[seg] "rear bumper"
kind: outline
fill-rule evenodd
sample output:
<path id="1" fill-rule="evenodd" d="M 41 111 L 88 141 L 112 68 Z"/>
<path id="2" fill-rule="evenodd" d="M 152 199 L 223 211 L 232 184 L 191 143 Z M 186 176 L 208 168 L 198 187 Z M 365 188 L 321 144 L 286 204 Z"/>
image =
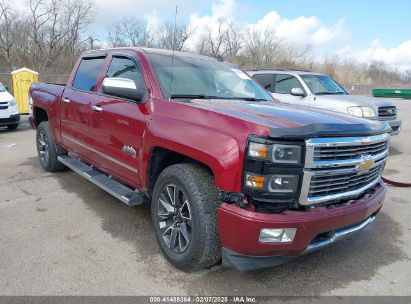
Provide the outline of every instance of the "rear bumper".
<path id="1" fill-rule="evenodd" d="M 318 207 L 306 212 L 288 211 L 276 214 L 263 214 L 239 208 L 224 202 L 218 211 L 218 221 L 220 229 L 220 237 L 223 249 L 223 264 L 242 270 L 249 270 L 277 265 L 296 257 L 327 246 L 344 237 L 362 229 L 372 222 L 382 206 L 386 192 L 385 183 L 381 182 L 375 187 L 375 191 L 370 197 L 360 199 L 350 205 L 334 208 Z M 288 243 L 263 243 L 258 241 L 261 228 L 298 228 L 293 241 Z"/>
<path id="2" fill-rule="evenodd" d="M 30 115 L 29 118 L 29 122 L 32 128 L 32 129 L 36 129 L 35 121 L 34 120 L 33 116 Z"/>
<path id="3" fill-rule="evenodd" d="M 9 125 L 18 124 L 20 121 L 20 114 L 13 114 L 15 115 L 10 115 L 9 118 L 0 118 L 0 126 L 5 126 Z"/>

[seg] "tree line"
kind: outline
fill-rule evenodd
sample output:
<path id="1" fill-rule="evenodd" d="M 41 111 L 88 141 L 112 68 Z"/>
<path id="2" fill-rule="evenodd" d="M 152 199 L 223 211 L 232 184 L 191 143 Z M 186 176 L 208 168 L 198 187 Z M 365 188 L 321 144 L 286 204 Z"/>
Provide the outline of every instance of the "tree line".
<path id="1" fill-rule="evenodd" d="M 244 69 L 257 68 L 282 68 L 305 69 L 329 74 L 344 84 L 411 84 L 411 71 L 401 71 L 382 62 L 374 62 L 367 64 L 361 64 L 352 59 L 331 56 L 316 61 L 313 48 L 310 44 L 299 45 L 276 37 L 275 29 L 262 30 L 240 24 L 233 21 L 220 19 L 214 27 L 194 28 L 185 23 L 163 22 L 154 29 L 150 28 L 144 19 L 133 17 L 121 18 L 108 26 L 108 35 L 101 41 L 86 34 L 95 12 L 94 3 L 88 0 L 28 0 L 24 10 L 19 10 L 8 0 L 0 0 L 0 74 L 24 66 L 31 68 L 43 73 L 65 74 L 69 73 L 79 54 L 86 50 L 104 47 L 139 46 L 188 51 L 223 59 L 238 65 Z"/>

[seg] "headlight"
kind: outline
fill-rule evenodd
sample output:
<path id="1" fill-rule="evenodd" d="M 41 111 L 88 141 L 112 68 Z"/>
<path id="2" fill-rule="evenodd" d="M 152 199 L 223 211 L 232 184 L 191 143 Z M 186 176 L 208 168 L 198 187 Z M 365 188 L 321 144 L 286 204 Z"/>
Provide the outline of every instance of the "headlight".
<path id="1" fill-rule="evenodd" d="M 376 117 L 375 113 L 373 109 L 374 108 L 369 107 L 353 106 L 354 107 L 349 107 L 347 108 L 347 112 L 352 115 L 355 116 L 367 118 L 372 118 Z"/>
<path id="2" fill-rule="evenodd" d="M 282 194 L 291 193 L 295 193 L 298 191 L 299 179 L 299 175 L 289 175 L 279 174 L 267 175 L 267 176 L 248 173 L 245 173 L 245 187 L 256 190 L 264 190 L 273 193 L 284 193 Z"/>
<path id="3" fill-rule="evenodd" d="M 249 144 L 248 151 L 247 155 L 256 158 L 267 159 L 268 156 L 269 146 L 265 144 L 250 142 Z"/>
<path id="4" fill-rule="evenodd" d="M 374 110 L 370 107 L 362 107 L 363 117 L 369 118 L 373 118 L 376 117 Z"/>
<path id="5" fill-rule="evenodd" d="M 16 106 L 16 103 L 14 99 L 12 99 L 9 101 L 9 105 L 12 106 Z"/>
<path id="6" fill-rule="evenodd" d="M 290 163 L 297 164 L 301 162 L 301 146 L 293 145 L 284 145 L 274 144 L 273 147 L 272 154 L 273 162 L 280 163 Z"/>
<path id="7" fill-rule="evenodd" d="M 266 160 L 270 161 L 274 163 L 280 163 L 297 164 L 301 163 L 302 153 L 302 147 L 299 145 L 273 144 L 266 144 L 260 143 L 250 142 L 248 148 L 247 155 L 253 158 L 257 158 L 262 160 Z"/>

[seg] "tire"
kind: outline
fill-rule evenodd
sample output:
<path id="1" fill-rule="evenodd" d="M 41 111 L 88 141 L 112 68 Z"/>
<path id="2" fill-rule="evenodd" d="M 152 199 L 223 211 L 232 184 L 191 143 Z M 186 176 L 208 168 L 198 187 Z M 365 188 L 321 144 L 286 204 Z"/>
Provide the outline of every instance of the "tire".
<path id="1" fill-rule="evenodd" d="M 217 263 L 221 258 L 221 248 L 218 231 L 217 220 L 217 210 L 219 202 L 217 193 L 212 175 L 205 169 L 195 164 L 177 164 L 166 168 L 157 179 L 152 196 L 151 211 L 156 237 L 160 247 L 165 256 L 176 268 L 186 271 L 198 270 L 209 267 Z M 174 196 L 174 203 L 171 201 Z"/>
<path id="2" fill-rule="evenodd" d="M 8 131 L 9 130 L 13 130 L 17 129 L 17 128 L 19 125 L 19 123 L 15 124 L 11 124 L 7 126 Z"/>
<path id="3" fill-rule="evenodd" d="M 54 172 L 61 171 L 66 167 L 58 161 L 58 156 L 66 153 L 65 151 L 55 143 L 50 130 L 48 121 L 44 121 L 39 124 L 37 129 L 36 138 L 36 143 L 38 155 L 41 164 L 44 170 L 50 172 Z"/>

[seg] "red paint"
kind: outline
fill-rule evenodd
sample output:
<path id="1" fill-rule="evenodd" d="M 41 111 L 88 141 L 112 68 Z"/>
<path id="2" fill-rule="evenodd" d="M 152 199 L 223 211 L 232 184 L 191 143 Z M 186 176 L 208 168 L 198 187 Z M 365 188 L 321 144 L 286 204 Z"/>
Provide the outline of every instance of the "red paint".
<path id="1" fill-rule="evenodd" d="M 307 211 L 286 211 L 279 214 L 264 214 L 246 210 L 235 206 L 224 203 L 218 210 L 218 221 L 219 225 L 221 242 L 223 246 L 239 254 L 255 256 L 262 256 L 279 255 L 294 256 L 300 254 L 318 234 L 346 227 L 363 221 L 380 210 L 387 190 L 384 184 L 380 184 L 371 198 L 365 199 L 361 199 L 349 206 L 343 206 L 332 209 L 324 207 L 320 207 Z M 261 243 L 258 239 L 261 228 L 298 228 L 294 241 L 289 243 Z"/>
<path id="2" fill-rule="evenodd" d="M 70 151 L 80 154 L 83 159 L 107 172 L 128 185 L 143 191 L 147 189 L 147 173 L 149 156 L 153 148 L 162 147 L 190 157 L 208 166 L 213 171 L 216 187 L 228 191 L 241 192 L 242 165 L 248 135 L 268 136 L 269 129 L 281 127 L 298 127 L 313 123 L 336 123 L 340 122 L 348 124 L 363 122 L 350 116 L 318 110 L 313 111 L 289 106 L 274 102 L 260 103 L 258 109 L 252 104 L 206 100 L 195 100 L 190 103 L 164 100 L 157 80 L 144 51 L 136 48 L 109 50 L 93 92 L 84 92 L 72 88 L 72 82 L 82 57 L 77 61 L 66 87 L 40 84 L 33 84 L 30 90 L 30 94 L 33 100 L 34 113 L 33 122 L 36 123 L 35 108 L 41 108 L 47 112 L 52 133 L 56 142 Z M 222 245 L 239 253 L 259 255 L 268 255 L 274 253 L 282 253 L 292 255 L 302 251 L 317 233 L 351 224 L 364 218 L 379 209 L 386 189 L 381 185 L 378 193 L 371 199 L 357 202 L 351 206 L 343 207 L 333 210 L 321 208 L 306 212 L 287 211 L 280 214 L 263 214 L 226 204 L 222 205 L 218 213 Z M 148 89 L 148 98 L 144 104 L 138 104 L 102 94 L 101 85 L 114 52 L 122 52 L 138 59 Z M 258 243 L 257 236 L 261 227 L 283 227 L 285 225 L 299 228 L 296 240 L 292 244 L 271 245 Z M 137 173 L 124 168 L 89 150 L 64 138 L 63 133 L 138 170 Z M 125 145 L 134 147 L 137 153 L 136 157 L 123 153 L 121 148 Z M 91 105 L 99 105 L 105 110 L 99 114 L 90 110 Z M 68 104 L 61 101 L 62 97 L 72 100 Z"/>

